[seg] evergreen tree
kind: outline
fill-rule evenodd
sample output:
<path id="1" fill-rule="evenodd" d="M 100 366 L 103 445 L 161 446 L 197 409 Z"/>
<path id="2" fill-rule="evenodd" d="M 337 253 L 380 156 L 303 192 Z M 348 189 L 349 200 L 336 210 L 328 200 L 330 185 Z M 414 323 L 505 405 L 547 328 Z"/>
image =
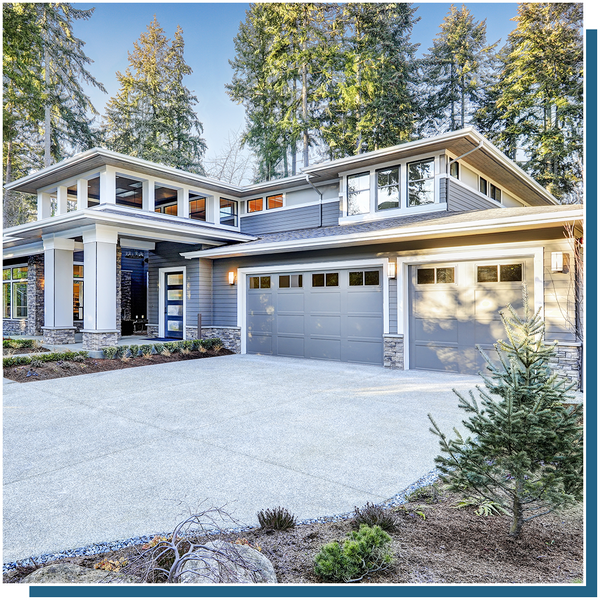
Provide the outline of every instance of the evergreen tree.
<path id="1" fill-rule="evenodd" d="M 502 149 L 515 156 L 517 147 L 523 149 L 526 155 L 523 168 L 558 199 L 568 200 L 581 188 L 583 155 L 583 70 L 582 5 L 570 3 L 524 3 L 519 5 L 516 29 L 509 35 L 502 59 L 502 69 L 496 85 L 478 116 L 478 124 Z"/>
<path id="2" fill-rule="evenodd" d="M 529 312 L 527 296 L 524 291 L 525 316 L 522 320 L 511 306 L 501 314 L 508 341 L 499 341 L 496 347 L 500 356 L 501 366 L 497 368 L 482 351 L 492 376 L 483 378 L 487 392 L 477 387 L 482 403 L 481 408 L 470 391 L 470 401 L 454 390 L 460 399 L 459 406 L 472 416 L 462 423 L 473 436 L 465 439 L 455 430 L 458 438 L 449 440 L 429 414 L 433 427 L 431 431 L 440 438 L 440 446 L 445 455 L 436 457 L 435 461 L 442 474 L 442 478 L 454 491 L 473 493 L 478 499 L 494 502 L 512 517 L 509 534 L 518 538 L 524 524 L 532 519 L 582 499 L 583 479 L 583 433 L 579 423 L 582 416 L 581 404 L 575 409 L 562 407 L 573 384 L 567 385 L 566 380 L 550 370 L 549 362 L 556 348 L 545 344 L 545 326 L 539 311 L 533 316 Z"/>
<path id="3" fill-rule="evenodd" d="M 425 100 L 424 107 L 424 130 L 428 133 L 438 133 L 460 129 L 468 125 L 474 112 L 479 106 L 487 81 L 486 77 L 496 44 L 488 44 L 486 38 L 486 21 L 476 22 L 468 9 L 463 4 L 460 10 L 451 5 L 449 14 L 445 18 L 429 52 L 422 60 L 422 78 Z"/>
<path id="4" fill-rule="evenodd" d="M 183 78 L 192 72 L 184 59 L 184 45 L 182 29 L 178 27 L 173 42 L 169 41 L 155 17 L 146 30 L 134 44 L 134 52 L 128 53 L 129 66 L 124 74 L 116 72 L 121 87 L 116 96 L 112 98 L 106 108 L 105 123 L 106 143 L 110 149 L 127 154 L 193 172 L 203 174 L 202 158 L 206 149 L 205 141 L 201 136 L 203 127 L 193 109 L 198 99 L 183 85 Z"/>

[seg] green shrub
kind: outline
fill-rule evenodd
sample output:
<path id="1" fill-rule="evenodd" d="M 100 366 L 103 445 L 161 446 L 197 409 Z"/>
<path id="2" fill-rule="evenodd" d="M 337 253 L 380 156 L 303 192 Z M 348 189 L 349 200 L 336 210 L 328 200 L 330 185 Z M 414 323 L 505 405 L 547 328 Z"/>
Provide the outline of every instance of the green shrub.
<path id="1" fill-rule="evenodd" d="M 260 527 L 264 529 L 285 530 L 289 529 L 295 526 L 296 522 L 296 518 L 287 509 L 280 507 L 273 509 L 267 509 L 263 511 L 259 511 L 257 515 Z"/>
<path id="2" fill-rule="evenodd" d="M 54 352 L 45 354 L 41 354 L 7 357 L 3 359 L 3 368 L 11 367 L 21 365 L 30 365 L 33 361 L 37 361 L 35 364 L 47 362 L 53 362 L 61 360 L 77 360 L 77 357 L 88 358 L 88 351 L 66 351 L 64 352 Z"/>
<path id="3" fill-rule="evenodd" d="M 8 338 L 3 340 L 3 348 L 16 348 L 14 349 L 23 348 L 33 348 L 35 340 L 29 339 L 16 339 Z"/>
<path id="4" fill-rule="evenodd" d="M 116 357 L 116 358 L 120 359 L 126 356 L 127 352 L 128 352 L 129 346 L 123 345 L 119 345 L 121 346 L 117 346 Z"/>
<path id="5" fill-rule="evenodd" d="M 107 347 L 103 349 L 103 353 L 105 358 L 108 359 L 113 359 L 115 358 L 118 351 L 118 348 L 114 346 L 110 346 L 112 347 Z"/>
<path id="6" fill-rule="evenodd" d="M 359 531 L 353 531 L 348 534 L 349 539 L 345 540 L 342 545 L 338 542 L 332 542 L 324 545 L 314 559 L 314 572 L 325 581 L 340 582 L 350 582 L 359 581 L 369 574 L 387 569 L 392 564 L 391 545 L 391 537 L 378 526 L 370 527 L 362 524 Z"/>
<path id="7" fill-rule="evenodd" d="M 165 348 L 166 349 L 172 354 L 178 352 L 179 350 L 179 342 L 167 342 L 164 344 Z"/>
<path id="8" fill-rule="evenodd" d="M 191 351 L 193 348 L 193 341 L 191 340 L 183 340 L 181 344 L 184 349 L 189 350 Z"/>
<path id="9" fill-rule="evenodd" d="M 191 350 L 193 351 L 197 351 L 201 346 L 201 340 L 199 339 L 193 339 L 195 340 L 191 340 Z"/>
<path id="10" fill-rule="evenodd" d="M 408 495 L 407 500 L 409 502 L 419 502 L 424 501 L 429 504 L 436 503 L 438 502 L 440 495 L 440 491 L 435 484 L 432 484 L 418 488 Z"/>
<path id="11" fill-rule="evenodd" d="M 205 338 L 207 339 L 200 340 L 200 345 L 207 350 L 212 350 L 215 346 L 220 345 L 222 346 L 222 342 L 221 342 L 220 338 Z"/>
<path id="12" fill-rule="evenodd" d="M 139 348 L 142 355 L 147 356 L 152 354 L 153 346 L 150 344 L 144 344 L 139 346 Z"/>
<path id="13" fill-rule="evenodd" d="M 354 515 L 355 515 L 353 520 L 355 527 L 359 528 L 362 525 L 366 525 L 371 527 L 376 525 L 387 531 L 393 531 L 397 525 L 397 517 L 390 511 L 386 510 L 380 506 L 375 505 L 367 502 L 365 506 L 361 508 L 355 507 Z"/>
<path id="14" fill-rule="evenodd" d="M 128 348 L 131 355 L 131 357 L 135 357 L 138 355 L 139 351 L 139 346 L 137 345 L 129 345 Z"/>
<path id="15" fill-rule="evenodd" d="M 164 344 L 159 342 L 158 342 L 154 344 L 154 350 L 156 354 L 160 354 L 163 352 L 164 348 Z"/>

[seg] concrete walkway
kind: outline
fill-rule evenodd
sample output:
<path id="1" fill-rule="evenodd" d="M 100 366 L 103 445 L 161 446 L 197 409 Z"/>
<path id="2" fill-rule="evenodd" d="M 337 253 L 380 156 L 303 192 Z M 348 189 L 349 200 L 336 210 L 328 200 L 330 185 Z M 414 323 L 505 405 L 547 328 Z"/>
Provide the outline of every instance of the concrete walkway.
<path id="1" fill-rule="evenodd" d="M 462 419 L 452 387 L 465 392 L 481 380 L 477 377 L 410 371 L 390 371 L 379 367 L 268 357 L 233 355 L 52 380 L 4 386 L 4 562 L 104 542 L 170 530 L 204 499 L 217 506 L 228 502 L 231 513 L 244 524 L 255 524 L 257 510 L 283 505 L 301 519 L 348 512 L 368 501 L 378 503 L 396 495 L 434 467 L 433 458 L 438 452 L 438 440 L 429 431 L 428 411 L 448 434 Z"/>

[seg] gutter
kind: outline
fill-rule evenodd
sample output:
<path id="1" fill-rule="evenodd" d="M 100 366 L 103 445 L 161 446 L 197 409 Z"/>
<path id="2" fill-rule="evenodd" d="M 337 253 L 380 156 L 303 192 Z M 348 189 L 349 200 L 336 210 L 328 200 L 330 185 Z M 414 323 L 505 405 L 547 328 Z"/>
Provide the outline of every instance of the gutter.
<path id="1" fill-rule="evenodd" d="M 306 180 L 309 185 L 313 188 L 320 198 L 319 205 L 319 223 L 318 227 L 323 227 L 323 208 L 322 210 L 323 202 L 323 195 L 318 189 L 310 180 L 310 175 L 307 173 L 305 173 Z"/>

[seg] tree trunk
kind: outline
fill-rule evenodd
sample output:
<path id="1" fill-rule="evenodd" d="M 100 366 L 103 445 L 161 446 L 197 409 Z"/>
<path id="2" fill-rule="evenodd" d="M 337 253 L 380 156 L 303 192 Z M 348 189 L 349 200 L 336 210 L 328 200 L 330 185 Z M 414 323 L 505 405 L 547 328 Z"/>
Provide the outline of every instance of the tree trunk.
<path id="1" fill-rule="evenodd" d="M 515 488 L 515 494 L 513 500 L 513 508 L 512 512 L 513 518 L 509 532 L 510 537 L 519 538 L 523 525 L 523 507 L 521 502 L 521 498 L 523 491 L 523 485 L 521 481 L 517 481 Z"/>
<path id="2" fill-rule="evenodd" d="M 44 120 L 44 166 L 46 167 L 51 164 L 51 109 L 48 98 L 46 98 L 46 102 L 44 110 L 45 119 Z M 50 77 L 49 56 L 47 48 L 44 53 L 45 71 L 44 77 L 45 89 L 47 96 L 49 91 Z"/>
<path id="3" fill-rule="evenodd" d="M 6 166 L 4 182 L 5 186 L 12 182 L 12 140 L 7 142 L 6 149 Z M 4 191 L 4 200 L 5 206 L 9 199 L 9 192 L 6 188 Z"/>

